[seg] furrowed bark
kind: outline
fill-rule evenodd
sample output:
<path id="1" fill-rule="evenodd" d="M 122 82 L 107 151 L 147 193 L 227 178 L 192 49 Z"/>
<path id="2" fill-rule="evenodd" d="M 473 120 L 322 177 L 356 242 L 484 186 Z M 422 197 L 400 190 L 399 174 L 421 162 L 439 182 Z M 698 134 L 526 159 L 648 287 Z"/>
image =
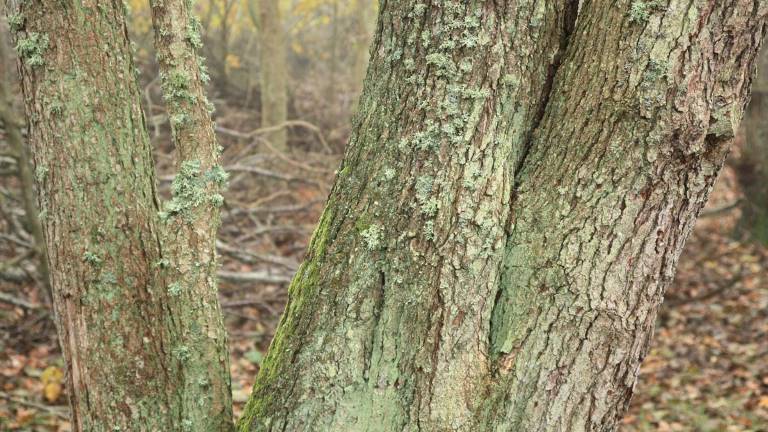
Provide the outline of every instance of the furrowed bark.
<path id="1" fill-rule="evenodd" d="M 289 303 L 240 424 L 241 430 L 436 430 L 472 427 L 474 412 L 482 401 L 488 374 L 488 330 L 505 241 L 505 227 L 515 165 L 544 105 L 542 96 L 560 56 L 563 41 L 573 21 L 575 5 L 562 2 L 521 2 L 516 6 L 479 1 L 426 4 L 413 1 L 381 2 L 381 12 L 364 91 L 348 150 L 305 261 L 291 285 Z"/>
<path id="2" fill-rule="evenodd" d="M 382 2 L 369 73 L 347 153 L 305 260 L 291 286 L 289 302 L 239 427 L 243 430 L 512 430 L 551 431 L 614 430 L 629 399 L 663 293 L 672 277 L 680 250 L 723 162 L 748 96 L 755 55 L 764 33 L 766 2 L 697 0 L 664 2 L 588 1 L 580 5 L 562 2 Z"/>
<path id="3" fill-rule="evenodd" d="M 9 21 L 17 32 L 16 38 L 42 221 L 48 250 L 59 340 L 67 363 L 68 387 L 72 409 L 73 430 L 173 430 L 177 396 L 171 390 L 175 383 L 174 369 L 169 366 L 170 341 L 165 331 L 165 290 L 160 291 L 152 266 L 162 258 L 159 242 L 152 156 L 144 125 L 129 44 L 127 39 L 122 5 L 72 2 L 21 2 L 19 9 L 9 8 Z"/>
<path id="4" fill-rule="evenodd" d="M 134 431 L 227 430 L 229 418 L 222 420 L 230 411 L 225 343 L 219 317 L 211 317 L 218 309 L 210 299 L 216 271 L 213 241 L 220 197 L 216 193 L 224 175 L 212 165 L 216 155 L 212 132 L 206 135 L 200 107 L 186 99 L 203 91 L 196 75 L 183 85 L 174 74 L 175 96 L 185 100 L 178 105 L 203 127 L 174 130 L 182 161 L 180 176 L 173 184 L 174 198 L 161 210 L 157 201 L 151 148 L 146 132 L 122 4 L 106 2 L 84 3 L 77 1 L 24 2 L 9 11 L 9 21 L 15 30 L 41 213 L 50 264 L 58 333 L 67 364 L 74 431 L 130 430 Z M 184 249 L 185 243 L 198 240 L 197 249 Z"/>
<path id="5" fill-rule="evenodd" d="M 512 209 L 513 229 L 507 243 L 500 294 L 491 327 L 492 354 L 500 401 L 493 405 L 490 421 L 501 430 L 515 429 L 537 431 L 584 430 L 613 430 L 628 405 L 641 360 L 645 355 L 664 290 L 672 280 L 680 252 L 724 162 L 747 101 L 757 53 L 764 31 L 768 2 L 714 1 L 647 3 L 641 15 L 635 2 L 609 5 L 599 1 L 584 3 L 545 113 L 519 176 Z"/>
<path id="6" fill-rule="evenodd" d="M 171 123 L 173 139 L 177 152 L 177 167 L 179 171 L 172 185 L 173 199 L 165 205 L 161 216 L 163 233 L 162 244 L 168 261 L 164 270 L 171 296 L 169 304 L 174 319 L 172 329 L 179 361 L 183 363 L 182 387 L 175 389 L 182 395 L 184 419 L 195 431 L 224 431 L 233 429 L 231 391 L 226 333 L 218 300 L 217 277 L 216 235 L 220 222 L 219 208 L 223 202 L 220 192 L 226 184 L 227 174 L 219 164 L 220 151 L 213 128 L 204 86 L 208 79 L 203 60 L 196 52 L 201 45 L 200 26 L 188 0 L 153 0 L 151 4 L 156 48 L 164 97 Z"/>

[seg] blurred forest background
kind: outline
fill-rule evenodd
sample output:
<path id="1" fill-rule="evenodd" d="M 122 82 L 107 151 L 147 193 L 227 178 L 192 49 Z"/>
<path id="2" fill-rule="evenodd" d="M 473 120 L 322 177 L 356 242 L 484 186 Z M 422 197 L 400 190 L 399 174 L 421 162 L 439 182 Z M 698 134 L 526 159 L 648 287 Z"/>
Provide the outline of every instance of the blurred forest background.
<path id="1" fill-rule="evenodd" d="M 375 0 L 200 0 L 195 7 L 203 29 L 203 51 L 209 71 L 209 98 L 216 107 L 214 114 L 225 167 L 231 174 L 217 247 L 221 256 L 220 296 L 230 337 L 232 383 L 236 416 L 245 402 L 284 305 L 287 286 L 302 257 L 342 156 L 364 77 L 377 6 Z M 768 431 L 768 167 L 768 57 L 764 54 L 749 110 L 727 166 L 686 247 L 675 282 L 668 290 L 651 350 L 644 363 L 635 397 L 621 429 L 627 431 Z M 29 164 L 14 52 L 9 41 L 7 26 L 3 23 L 0 57 L 0 123 L 0 403 L 0 430 L 67 431 L 67 399 L 62 386 L 63 364 L 53 328 L 33 185 L 34 171 Z M 128 0 L 131 16 L 129 30 L 134 43 L 148 129 L 154 144 L 160 193 L 168 198 L 173 165 L 169 123 L 164 108 L 152 42 L 150 10 L 143 0 Z"/>

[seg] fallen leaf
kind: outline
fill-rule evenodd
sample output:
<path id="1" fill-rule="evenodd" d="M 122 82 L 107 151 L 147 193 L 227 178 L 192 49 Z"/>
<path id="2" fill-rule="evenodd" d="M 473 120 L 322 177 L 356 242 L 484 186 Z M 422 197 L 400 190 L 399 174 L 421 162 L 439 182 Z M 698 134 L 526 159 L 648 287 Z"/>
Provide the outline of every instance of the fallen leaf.
<path id="1" fill-rule="evenodd" d="M 768 408 L 768 395 L 764 395 L 760 397 L 758 403 L 758 407 L 763 408 Z"/>
<path id="2" fill-rule="evenodd" d="M 50 366 L 44 370 L 40 377 L 43 384 L 43 393 L 45 398 L 50 402 L 56 401 L 60 396 L 62 392 L 63 386 L 62 384 L 64 375 L 61 369 L 55 366 Z"/>

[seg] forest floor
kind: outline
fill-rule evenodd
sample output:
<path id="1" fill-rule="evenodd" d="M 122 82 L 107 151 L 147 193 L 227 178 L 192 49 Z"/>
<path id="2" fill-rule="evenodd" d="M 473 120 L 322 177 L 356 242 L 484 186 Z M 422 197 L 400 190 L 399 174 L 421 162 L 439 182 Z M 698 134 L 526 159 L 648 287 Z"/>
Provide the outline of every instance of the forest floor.
<path id="1" fill-rule="evenodd" d="M 768 431 L 768 265 L 768 250 L 732 239 L 739 210 L 717 211 L 740 197 L 732 173 L 725 171 L 682 256 L 677 276 L 667 295 L 649 354 L 644 361 L 632 405 L 622 424 L 622 431 Z M 37 431 L 67 431 L 70 427 L 67 418 L 66 392 L 63 388 L 63 364 L 49 312 L 44 307 L 31 308 L 0 301 L 0 430 Z M 285 286 L 252 284 L 234 286 L 222 283 L 222 302 L 230 335 L 232 382 L 236 416 L 240 413 L 285 301 Z M 266 258 L 288 275 L 301 258 L 327 189 L 306 187 L 295 192 L 302 202 L 313 203 L 302 207 L 286 206 L 271 227 L 290 226 L 294 229 L 270 229 L 270 238 L 250 258 Z M 32 282 L 24 284 L 0 282 L 0 291 L 38 306 L 45 303 Z M 240 256 L 239 262 L 224 254 L 224 269 L 236 272 L 254 272 L 253 261 Z M 241 227 L 244 233 L 228 233 L 237 238 L 251 237 L 252 227 Z"/>

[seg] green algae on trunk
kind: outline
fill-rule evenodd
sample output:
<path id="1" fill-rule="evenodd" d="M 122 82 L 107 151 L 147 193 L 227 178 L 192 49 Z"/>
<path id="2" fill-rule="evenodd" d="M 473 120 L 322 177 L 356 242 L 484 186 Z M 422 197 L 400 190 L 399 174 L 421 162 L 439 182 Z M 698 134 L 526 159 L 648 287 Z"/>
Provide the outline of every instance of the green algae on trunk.
<path id="1" fill-rule="evenodd" d="M 305 261 L 290 288 L 288 305 L 238 428 L 244 430 L 614 431 L 629 399 L 663 293 L 674 272 L 678 254 L 722 164 L 747 99 L 755 55 L 763 36 L 767 2 L 697 0 L 670 2 L 539 1 L 535 2 L 382 2 L 367 80 L 345 158 Z"/>

